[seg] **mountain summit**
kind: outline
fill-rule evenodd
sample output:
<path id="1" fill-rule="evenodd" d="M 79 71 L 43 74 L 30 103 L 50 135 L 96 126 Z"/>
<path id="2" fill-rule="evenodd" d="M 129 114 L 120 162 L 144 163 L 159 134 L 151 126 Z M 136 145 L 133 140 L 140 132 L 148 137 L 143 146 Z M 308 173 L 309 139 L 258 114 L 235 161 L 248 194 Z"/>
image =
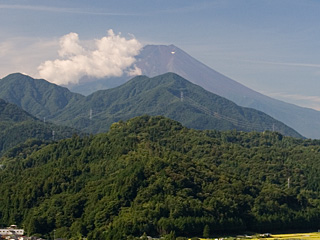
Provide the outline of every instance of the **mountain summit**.
<path id="1" fill-rule="evenodd" d="M 184 51 L 173 45 L 146 45 L 138 58 L 137 66 L 141 69 L 143 74 L 152 77 L 169 71 L 174 72 L 205 89 L 230 100 L 241 106 L 253 108 L 262 111 L 293 128 L 305 136 L 311 138 L 320 138 L 320 112 L 312 109 L 301 107 L 268 97 L 253 90 L 225 76 L 205 65 L 189 55 Z"/>
<path id="2" fill-rule="evenodd" d="M 36 117 L 41 119 L 45 118 L 49 119 L 52 115 L 56 114 L 64 109 L 67 105 L 71 103 L 75 103 L 85 96 L 79 94 L 71 92 L 66 88 L 53 84 L 45 80 L 41 79 L 35 79 L 29 76 L 19 73 L 13 73 L 0 80 L 0 97 L 6 101 L 17 105 L 29 113 Z"/>
<path id="3" fill-rule="evenodd" d="M 225 76 L 203 64 L 179 48 L 173 45 L 165 46 L 167 45 L 146 45 L 138 57 L 136 65 L 142 70 L 142 74 L 152 77 L 169 72 L 173 72 L 194 83 L 216 94 L 227 98 L 233 101 L 232 96 L 241 94 L 241 98 L 252 97 L 258 94 L 260 94 Z"/>
<path id="4" fill-rule="evenodd" d="M 142 70 L 142 74 L 147 76 L 152 77 L 169 72 L 173 72 L 213 93 L 226 98 L 241 106 L 253 108 L 266 113 L 276 119 L 295 129 L 303 135 L 309 138 L 320 138 L 320 112 L 315 110 L 301 107 L 268 97 L 253 90 L 223 75 L 202 63 L 174 45 L 146 45 L 137 57 L 136 66 Z M 104 89 L 117 86 L 122 84 L 130 78 L 128 77 L 121 77 L 123 78 L 102 79 L 88 83 L 83 83 L 83 85 L 70 90 L 88 94 L 88 89 Z"/>

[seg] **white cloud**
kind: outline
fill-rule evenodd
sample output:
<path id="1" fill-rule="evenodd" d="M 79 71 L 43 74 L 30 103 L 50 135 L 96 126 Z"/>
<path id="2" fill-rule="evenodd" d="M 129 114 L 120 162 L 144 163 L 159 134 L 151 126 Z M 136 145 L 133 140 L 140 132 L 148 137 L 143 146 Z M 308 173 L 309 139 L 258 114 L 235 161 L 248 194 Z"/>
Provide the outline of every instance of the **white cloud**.
<path id="1" fill-rule="evenodd" d="M 68 12 L 72 10 L 74 11 L 76 11 L 72 9 L 62 8 L 52 7 L 31 5 L 27 5 L 9 4 L 0 4 L 0 9 L 7 9 L 24 10 L 42 11 L 59 12 Z"/>
<path id="2" fill-rule="evenodd" d="M 0 57 L 4 57 L 5 56 L 9 53 L 13 46 L 12 47 L 12 43 L 8 42 L 4 42 L 0 43 Z"/>
<path id="3" fill-rule="evenodd" d="M 128 76 L 133 76 L 142 75 L 142 70 L 135 65 L 134 64 L 134 68 L 132 69 L 130 69 L 126 72 Z"/>
<path id="4" fill-rule="evenodd" d="M 282 92 L 278 92 L 276 93 L 263 93 L 265 94 L 272 97 L 280 99 L 284 101 L 291 102 L 297 105 L 304 107 L 312 108 L 316 110 L 320 111 L 320 96 L 312 96 L 297 94 L 291 94 Z"/>
<path id="5" fill-rule="evenodd" d="M 77 33 L 71 33 L 64 36 L 60 39 L 59 59 L 46 61 L 38 67 L 39 73 L 42 78 L 57 84 L 65 85 L 78 83 L 80 78 L 84 76 L 88 76 L 97 78 L 117 76 L 118 77 L 126 73 L 131 76 L 142 72 L 136 67 L 129 69 L 135 62 L 135 56 L 139 54 L 142 44 L 133 37 L 127 40 L 126 38 L 122 37 L 120 33 L 117 35 L 111 30 L 109 30 L 107 36 L 95 40 L 93 49 L 86 48 L 82 46 Z"/>
<path id="6" fill-rule="evenodd" d="M 80 55 L 85 53 L 85 51 L 80 44 L 79 37 L 78 39 L 78 34 L 74 33 L 71 33 L 64 36 L 60 39 L 60 45 L 61 49 L 59 51 L 59 56 L 62 57 L 66 57 L 76 55 Z"/>
<path id="7" fill-rule="evenodd" d="M 244 60 L 243 61 L 245 62 L 258 63 L 274 65 L 286 66 L 299 67 L 305 67 L 320 68 L 320 64 L 301 63 L 282 62 L 277 62 L 261 61 Z"/>
<path id="8" fill-rule="evenodd" d="M 96 15 L 117 16 L 135 16 L 138 14 L 128 13 L 115 12 L 97 11 L 85 11 L 81 9 L 75 8 L 70 8 L 56 7 L 40 5 L 29 5 L 9 4 L 0 4 L 0 9 L 17 10 L 37 11 L 42 12 L 49 12 L 66 13 L 75 14 Z"/>

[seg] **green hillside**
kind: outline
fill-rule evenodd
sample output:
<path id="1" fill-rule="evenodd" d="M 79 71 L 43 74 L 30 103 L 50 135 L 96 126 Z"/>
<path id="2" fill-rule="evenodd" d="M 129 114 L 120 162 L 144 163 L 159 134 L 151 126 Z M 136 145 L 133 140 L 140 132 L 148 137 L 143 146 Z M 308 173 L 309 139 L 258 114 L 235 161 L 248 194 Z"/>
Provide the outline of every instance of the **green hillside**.
<path id="1" fill-rule="evenodd" d="M 41 119 L 46 118 L 48 121 L 53 115 L 57 114 L 69 104 L 75 103 L 84 97 L 82 95 L 70 92 L 67 88 L 61 87 L 54 84 L 48 82 L 42 79 L 34 79 L 28 76 L 18 73 L 14 73 L 0 80 L 0 97 L 6 101 L 17 105 L 29 113 Z"/>
<path id="2" fill-rule="evenodd" d="M 133 117 L 145 114 L 152 115 L 162 115 L 180 122 L 187 127 L 198 129 L 209 129 L 226 130 L 235 129 L 243 131 L 257 131 L 274 130 L 286 135 L 297 137 L 302 137 L 297 132 L 278 121 L 263 113 L 256 110 L 241 107 L 226 99 L 213 94 L 175 74 L 171 73 L 167 73 L 153 78 L 149 78 L 145 76 L 139 76 L 118 87 L 111 89 L 98 91 L 82 99 L 76 104 L 71 104 L 66 107 L 63 112 L 54 118 L 56 122 L 65 124 L 94 133 L 107 131 L 112 123 L 121 120 L 126 120 Z M 90 121 L 90 111 L 92 116 Z"/>
<path id="3" fill-rule="evenodd" d="M 207 129 L 226 130 L 235 129 L 243 131 L 258 131 L 262 132 L 268 130 L 277 131 L 285 135 L 296 137 L 302 137 L 299 133 L 265 114 L 256 110 L 240 107 L 228 100 L 211 93 L 175 74 L 169 73 L 152 78 L 144 76 L 137 77 L 118 87 L 107 90 L 98 91 L 86 97 L 71 92 L 67 89 L 40 79 L 34 79 L 28 76 L 16 73 L 8 76 L 0 80 L 0 97 L 11 103 L 16 104 L 28 112 L 41 119 L 45 118 L 57 124 L 71 126 L 90 133 L 106 132 L 112 123 L 145 114 L 152 115 L 162 115 L 181 122 L 185 126 L 197 129 Z"/>
<path id="4" fill-rule="evenodd" d="M 33 138 L 43 140 L 57 140 L 72 136 L 72 134 L 79 131 L 72 129 L 68 127 L 63 127 L 55 125 L 51 123 L 44 123 L 36 118 L 30 114 L 24 111 L 16 105 L 8 103 L 0 98 L 0 156 L 7 150 L 15 146 L 24 142 L 28 139 Z"/>
<path id="5" fill-rule="evenodd" d="M 320 142 L 286 137 L 274 132 L 250 133 L 231 131 L 226 132 L 193 130 L 185 128 L 179 123 L 163 117 L 153 117 L 144 116 L 113 124 L 109 132 L 95 136 L 81 138 L 76 136 L 72 138 L 49 144 L 30 142 L 23 148 L 15 149 L 7 153 L 1 160 L 0 187 L 0 224 L 6 225 L 13 223 L 23 226 L 29 234 L 37 233 L 51 239 L 54 229 L 56 238 L 78 239 L 84 237 L 88 239 L 132 239 L 145 233 L 152 236 L 171 234 L 178 236 L 202 236 L 204 231 L 213 235 L 220 233 L 248 231 L 269 231 L 295 229 L 319 229 L 320 211 L 320 183 L 319 179 L 320 163 Z"/>

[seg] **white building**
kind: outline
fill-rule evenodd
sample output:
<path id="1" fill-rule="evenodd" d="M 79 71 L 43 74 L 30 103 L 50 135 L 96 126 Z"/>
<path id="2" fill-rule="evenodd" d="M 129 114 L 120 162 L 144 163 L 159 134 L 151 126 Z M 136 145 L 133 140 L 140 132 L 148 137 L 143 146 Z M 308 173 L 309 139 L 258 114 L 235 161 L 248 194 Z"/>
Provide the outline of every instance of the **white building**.
<path id="1" fill-rule="evenodd" d="M 9 227 L 4 229 L 0 229 L 0 235 L 5 237 L 8 236 L 13 235 L 20 236 L 24 235 L 24 229 L 18 229 L 16 225 L 12 225 Z"/>

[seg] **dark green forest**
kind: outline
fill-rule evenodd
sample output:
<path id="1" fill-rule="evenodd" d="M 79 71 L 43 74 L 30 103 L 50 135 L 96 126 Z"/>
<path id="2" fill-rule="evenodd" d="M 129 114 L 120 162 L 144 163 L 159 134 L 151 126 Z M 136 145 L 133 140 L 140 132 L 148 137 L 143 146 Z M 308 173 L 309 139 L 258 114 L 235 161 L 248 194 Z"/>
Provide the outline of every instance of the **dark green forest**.
<path id="1" fill-rule="evenodd" d="M 65 138 L 70 137 L 75 133 L 79 133 L 79 131 L 68 127 L 60 126 L 47 122 L 45 123 L 28 113 L 24 111 L 16 105 L 8 103 L 0 98 L 0 156 L 6 151 L 11 148 L 19 144 L 23 143 L 27 140 L 31 138 L 43 140 L 57 140 Z"/>
<path id="2" fill-rule="evenodd" d="M 145 233 L 151 236 L 164 236 L 168 234 L 187 237 L 251 231 L 260 232 L 281 230 L 318 229 L 320 217 L 320 141 L 298 139 L 284 136 L 276 132 L 252 132 L 201 130 L 188 129 L 177 122 L 163 117 L 142 116 L 112 124 L 109 132 L 96 135 L 82 137 L 75 135 L 71 138 L 49 143 L 38 140 L 30 140 L 6 153 L 1 159 L 0 178 L 0 225 L 17 224 L 24 227 L 28 235 L 39 235 L 51 239 L 54 231 L 57 238 L 77 239 L 84 237 L 91 239 L 132 239 Z"/>

